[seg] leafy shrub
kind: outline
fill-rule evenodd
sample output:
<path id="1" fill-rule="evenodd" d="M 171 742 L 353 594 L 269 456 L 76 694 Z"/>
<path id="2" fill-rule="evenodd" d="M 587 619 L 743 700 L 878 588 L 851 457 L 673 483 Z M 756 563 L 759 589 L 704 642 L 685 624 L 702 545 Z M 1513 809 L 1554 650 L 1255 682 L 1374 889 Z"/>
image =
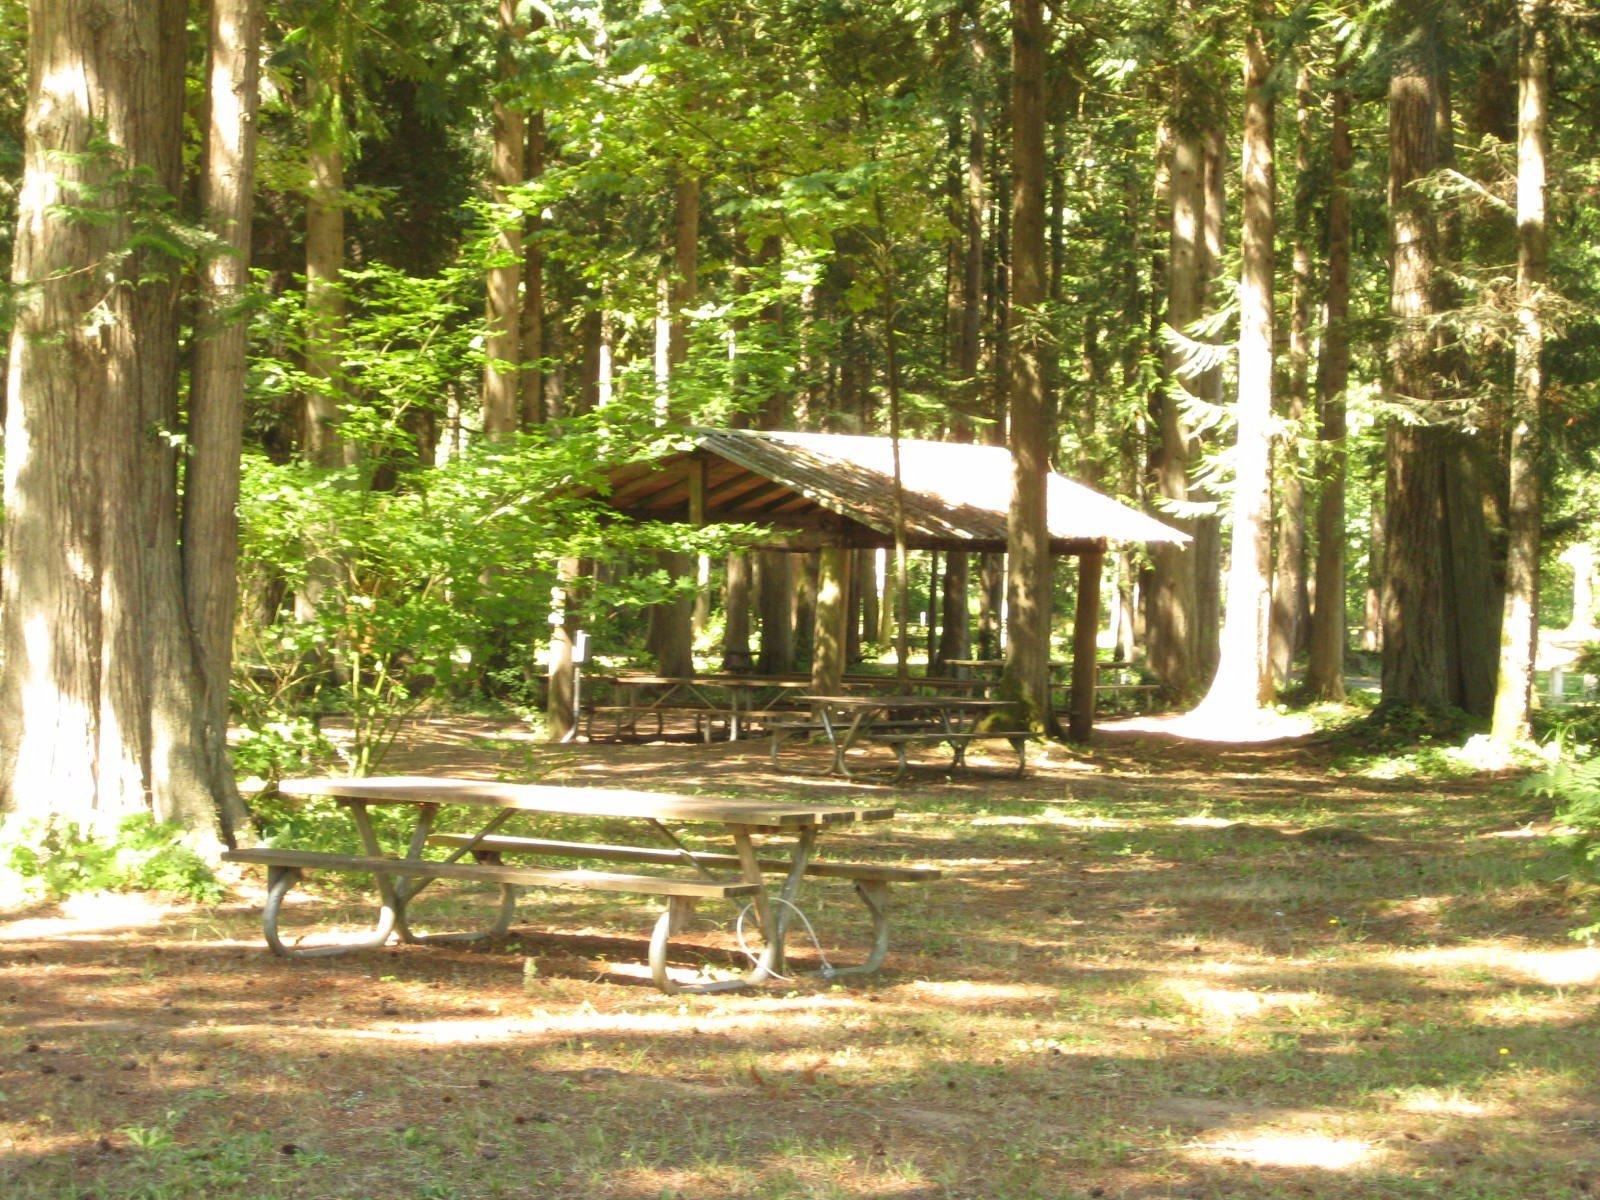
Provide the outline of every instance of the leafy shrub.
<path id="1" fill-rule="evenodd" d="M 1524 787 L 1528 792 L 1556 800 L 1555 821 L 1572 831 L 1560 837 L 1560 843 L 1572 854 L 1575 871 L 1585 883 L 1600 886 L 1600 759 L 1574 763 L 1562 762 L 1548 771 L 1530 778 Z M 1600 919 L 1572 931 L 1574 937 L 1588 939 L 1600 934 Z"/>
<path id="2" fill-rule="evenodd" d="M 56 898 L 78 893 L 102 891 L 157 891 L 204 902 L 216 902 L 223 892 L 205 860 L 182 840 L 184 832 L 178 825 L 158 823 L 148 814 L 135 814 L 121 820 L 113 836 L 104 836 L 78 823 L 54 818 L 29 824 L 18 829 L 6 854 L 8 864 L 21 878 L 35 880 L 46 894 Z"/>
<path id="3" fill-rule="evenodd" d="M 244 726 L 233 740 L 230 750 L 236 773 L 274 783 L 284 777 L 306 773 L 336 758 L 335 748 L 308 717 L 285 716 L 280 719 L 268 719 Z"/>

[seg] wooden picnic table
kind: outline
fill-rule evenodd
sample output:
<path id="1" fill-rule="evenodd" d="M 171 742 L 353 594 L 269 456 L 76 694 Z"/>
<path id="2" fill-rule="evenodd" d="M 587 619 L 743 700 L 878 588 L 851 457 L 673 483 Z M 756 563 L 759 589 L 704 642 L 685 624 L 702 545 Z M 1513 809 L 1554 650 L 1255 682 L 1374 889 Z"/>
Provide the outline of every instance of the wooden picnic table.
<path id="1" fill-rule="evenodd" d="M 228 851 L 226 860 L 267 866 L 269 883 L 262 924 L 268 947 L 287 957 L 319 956 L 384 945 L 393 935 L 404 941 L 463 940 L 506 934 L 522 887 L 564 887 L 661 896 L 667 902 L 650 938 L 649 963 L 653 981 L 664 991 L 720 991 L 757 985 L 785 970 L 785 936 L 807 876 L 849 880 L 873 919 L 873 949 L 861 965 L 823 968 L 827 978 L 871 972 L 882 964 L 888 949 L 887 888 L 891 882 L 918 882 L 939 877 L 929 868 L 816 861 L 816 842 L 826 831 L 894 816 L 891 806 L 861 807 L 399 775 L 361 779 L 322 778 L 285 781 L 279 791 L 290 797 L 330 797 L 350 813 L 365 853 L 357 856 L 281 847 L 260 847 Z M 307 869 L 372 874 L 379 896 L 379 916 L 373 932 L 359 942 L 307 946 L 283 941 L 277 923 L 285 897 Z M 736 979 L 683 982 L 672 978 L 666 966 L 670 940 L 685 927 L 698 900 L 727 899 L 755 908 L 764 944 L 749 970 Z M 422 936 L 407 924 L 407 907 L 423 889 L 439 878 L 476 881 L 500 887 L 499 915 L 487 931 Z M 501 828 L 515 818 L 587 817 L 634 823 L 658 840 L 655 846 L 505 835 Z M 598 870 L 506 865 L 505 857 L 592 859 L 651 865 L 664 873 L 628 874 Z M 402 853 L 384 850 L 370 814 L 378 806 L 396 807 L 412 817 Z M 473 833 L 435 833 L 435 818 L 445 804 L 487 810 L 487 817 Z M 727 837 L 728 851 L 690 850 L 674 828 L 690 826 L 703 837 Z M 769 873 L 783 876 L 775 891 L 764 880 Z M 446 849 L 444 858 L 426 857 L 429 847 Z"/>
<path id="2" fill-rule="evenodd" d="M 1004 668 L 1005 660 L 1000 658 L 988 659 L 953 659 L 942 659 L 944 666 L 999 673 Z M 1066 670 L 1072 665 L 1068 660 L 1051 660 L 1048 667 L 1054 671 Z"/>
<path id="3" fill-rule="evenodd" d="M 899 781 L 908 769 L 907 746 L 915 742 L 946 743 L 953 749 L 952 767 L 964 766 L 967 744 L 977 738 L 1004 737 L 1018 750 L 1018 775 L 1025 769 L 1025 745 L 1033 735 L 1026 730 L 978 731 L 977 722 L 986 714 L 1014 707 L 1011 701 L 952 695 L 916 695 L 806 694 L 799 698 L 812 706 L 816 720 L 772 726 L 771 760 L 776 767 L 778 750 L 784 737 L 803 732 L 822 732 L 832 751 L 832 772 L 852 778 L 845 754 L 858 743 L 870 740 L 892 746 L 898 759 L 894 781 Z"/>
<path id="4" fill-rule="evenodd" d="M 664 731 L 665 715 L 676 712 L 692 714 L 704 742 L 712 741 L 714 717 L 722 717 L 728 740 L 737 740 L 754 715 L 763 713 L 782 693 L 805 691 L 810 685 L 809 679 L 718 673 L 688 676 L 670 676 L 641 672 L 622 672 L 590 678 L 611 684 L 620 693 L 617 704 L 591 706 L 588 713 L 591 738 L 596 714 L 608 712 L 615 717 L 615 733 L 619 738 L 624 728 L 636 734 L 640 717 L 655 716 L 659 733 Z"/>

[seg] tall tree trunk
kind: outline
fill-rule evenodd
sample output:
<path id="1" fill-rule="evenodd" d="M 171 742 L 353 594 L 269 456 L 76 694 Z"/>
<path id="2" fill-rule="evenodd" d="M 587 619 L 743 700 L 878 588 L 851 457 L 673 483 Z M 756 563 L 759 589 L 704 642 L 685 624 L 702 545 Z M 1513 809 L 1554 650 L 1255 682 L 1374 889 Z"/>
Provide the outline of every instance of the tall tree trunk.
<path id="1" fill-rule="evenodd" d="M 524 241 L 523 288 L 520 323 L 520 350 L 523 366 L 519 382 L 521 419 L 524 430 L 543 424 L 549 413 L 545 393 L 545 368 L 543 364 L 548 352 L 546 341 L 544 259 L 542 240 L 542 215 L 536 210 L 527 217 L 527 233 Z M 530 182 L 539 179 L 544 172 L 546 149 L 544 113 L 538 110 L 527 117 L 524 168 Z M 544 18 L 536 12 L 533 19 L 536 27 Z"/>
<path id="2" fill-rule="evenodd" d="M 212 783 L 220 769 L 207 738 L 198 656 L 184 601 L 174 449 L 161 434 L 177 426 L 179 263 L 135 242 L 137 208 L 148 201 L 133 181 L 175 196 L 180 186 L 186 5 L 179 0 L 35 0 L 29 5 L 28 102 L 25 122 L 26 186 L 20 194 L 13 266 L 15 309 L 7 383 L 3 564 L 0 581 L 0 810 L 91 822 L 149 810 L 215 844 L 218 817 Z"/>
<path id="3" fill-rule="evenodd" d="M 688 172 L 679 172 L 674 186 L 674 219 L 672 225 L 670 272 L 663 282 L 663 310 L 658 313 L 656 357 L 657 421 L 667 422 L 671 415 L 671 377 L 687 358 L 687 310 L 693 306 L 697 291 L 700 194 L 699 179 Z M 649 622 L 649 643 L 662 675 L 680 676 L 693 674 L 693 641 L 696 609 L 705 590 L 697 586 L 695 591 L 651 608 Z M 701 565 L 696 555 L 679 552 L 663 552 L 659 556 L 659 563 L 673 579 L 702 578 Z"/>
<path id="4" fill-rule="evenodd" d="M 521 216 L 509 210 L 510 192 L 524 181 L 525 130 L 522 110 L 508 93 L 517 78 L 511 42 L 522 34 L 515 0 L 498 0 L 498 89 L 492 104 L 492 131 L 489 182 L 490 200 L 497 206 L 495 234 L 487 276 L 485 358 L 482 398 L 482 430 L 488 439 L 503 438 L 517 431 L 521 418 L 521 350 L 523 243 Z"/>
<path id="5" fill-rule="evenodd" d="M 1293 659 L 1302 642 L 1307 598 L 1305 542 L 1305 496 L 1302 478 L 1301 436 L 1308 401 L 1311 333 L 1310 322 L 1312 278 L 1310 236 L 1311 183 L 1310 146 L 1313 101 L 1309 68 L 1302 64 L 1296 75 L 1295 176 L 1288 355 L 1288 391 L 1285 408 L 1286 428 L 1278 444 L 1276 477 L 1279 481 L 1269 645 L 1269 656 L 1273 687 L 1278 691 L 1288 686 Z"/>
<path id="6" fill-rule="evenodd" d="M 1443 510 L 1446 517 L 1441 550 L 1445 566 L 1444 607 L 1450 703 L 1474 715 L 1487 718 L 1493 711 L 1502 597 L 1491 571 L 1488 527 L 1497 503 L 1499 470 L 1489 465 L 1493 454 L 1484 436 L 1469 422 L 1452 421 L 1443 429 Z M 1461 259 L 1464 235 L 1461 205 L 1442 205 L 1439 210 L 1438 267 L 1434 275 L 1433 312 L 1443 314 L 1459 306 L 1462 298 L 1450 266 Z M 1437 76 L 1435 117 L 1437 168 L 1456 168 L 1453 105 L 1442 12 L 1434 8 L 1430 19 L 1437 23 L 1432 36 L 1439 38 L 1433 64 Z M 1476 391 L 1475 364 L 1463 345 L 1444 328 L 1434 330 L 1434 349 L 1440 401 L 1459 402 Z M 1502 429 L 1505 421 L 1496 419 L 1491 405 L 1473 415 Z"/>
<path id="7" fill-rule="evenodd" d="M 1519 7 L 1519 39 L 1517 220 L 1518 232 L 1517 328 L 1509 455 L 1509 521 L 1505 595 L 1498 678 L 1491 737 L 1502 746 L 1530 736 L 1529 713 L 1537 630 L 1541 505 L 1539 463 L 1543 417 L 1543 290 L 1547 273 L 1546 192 L 1548 129 L 1548 38 L 1545 0 L 1521 0 Z"/>
<path id="8" fill-rule="evenodd" d="M 1202 295 L 1206 309 L 1223 308 L 1231 298 L 1231 285 L 1224 278 L 1227 207 L 1227 137 L 1225 111 L 1219 101 L 1209 104 L 1204 139 L 1205 168 L 1204 237 L 1202 260 Z M 1222 524 L 1220 511 L 1197 515 L 1193 523 L 1194 542 L 1189 552 L 1193 557 L 1195 578 L 1194 637 L 1196 678 L 1209 680 L 1217 669 L 1222 618 Z M 1203 399 L 1217 409 L 1227 404 L 1225 371 L 1219 363 L 1201 375 L 1196 384 Z M 1192 487 L 1191 499 L 1216 505 L 1217 498 L 1205 487 Z"/>
<path id="9" fill-rule="evenodd" d="M 901 434 L 901 399 L 896 314 L 897 310 L 896 283 L 893 267 L 893 249 L 884 215 L 881 193 L 874 193 L 874 206 L 881 238 L 879 279 L 885 353 L 885 380 L 889 410 L 893 485 L 891 501 L 894 542 L 894 603 L 896 618 L 896 654 L 897 676 L 903 685 L 909 675 L 909 553 L 906 538 L 904 495 L 900 444 Z"/>
<path id="10" fill-rule="evenodd" d="M 213 0 L 210 11 L 207 74 L 207 130 L 201 177 L 201 208 L 208 231 L 226 251 L 208 258 L 199 273 L 197 325 L 189 409 L 189 454 L 186 461 L 182 515 L 184 591 L 196 644 L 210 762 L 225 766 L 234 622 L 238 596 L 238 504 L 243 423 L 247 332 L 241 311 L 249 279 L 262 0 Z M 245 816 L 231 770 L 220 770 L 211 782 L 231 827 L 241 825 Z"/>
<path id="11" fill-rule="evenodd" d="M 1014 177 L 1012 200 L 1012 305 L 1026 317 L 1026 327 L 1013 348 L 1008 379 L 1009 443 L 1013 465 L 1013 490 L 1007 525 L 1007 593 L 1008 623 L 1003 691 L 1020 704 L 1030 727 L 1052 732 L 1049 668 L 1052 562 L 1048 528 L 1046 486 L 1051 438 L 1047 423 L 1043 365 L 1046 348 L 1037 324 L 1046 293 L 1044 102 L 1045 27 L 1041 0 L 1012 0 L 1012 158 Z"/>
<path id="12" fill-rule="evenodd" d="M 811 684 L 815 693 L 837 695 L 842 688 L 845 665 L 845 624 L 847 617 L 848 578 L 852 555 L 847 548 L 828 547 L 817 555 L 819 568 L 814 601 L 814 627 Z"/>
<path id="13" fill-rule="evenodd" d="M 958 442 L 973 439 L 973 418 L 982 412 L 981 353 L 982 349 L 985 173 L 985 139 L 983 93 L 975 77 L 981 54 L 982 27 L 975 19 L 970 19 L 969 56 L 974 72 L 970 95 L 965 158 L 958 212 L 962 241 L 958 311 L 954 331 L 954 366 L 960 394 L 950 430 Z M 944 586 L 943 616 L 939 657 L 943 660 L 968 658 L 972 652 L 969 594 L 971 584 L 970 557 L 954 550 L 947 558 Z M 975 17 L 976 4 L 969 4 L 969 17 Z"/>
<path id="14" fill-rule="evenodd" d="M 777 674 L 791 672 L 795 667 L 796 591 L 796 556 L 784 551 L 763 551 L 760 555 L 760 569 L 757 582 L 758 604 L 761 626 L 761 646 L 757 667 L 762 674 Z M 772 387 L 760 417 L 760 428 L 778 430 L 790 427 L 793 419 L 791 396 L 780 388 Z M 762 309 L 761 317 L 771 344 L 781 344 L 786 332 L 786 315 L 782 302 L 775 300 Z M 762 242 L 757 257 L 758 265 L 770 272 L 776 272 L 783 259 L 782 241 L 776 236 L 768 236 Z"/>
<path id="15" fill-rule="evenodd" d="M 815 650 L 815 611 L 820 567 L 819 552 L 814 551 L 802 555 L 792 569 L 794 589 L 792 608 L 794 623 L 793 636 L 797 658 L 811 659 Z"/>
<path id="16" fill-rule="evenodd" d="M 1271 64 L 1266 41 L 1271 9 L 1258 5 L 1246 37 L 1244 56 L 1244 107 L 1242 167 L 1242 261 L 1240 287 L 1239 392 L 1235 410 L 1237 437 L 1231 552 L 1218 670 L 1203 705 L 1233 716 L 1254 710 L 1270 697 L 1271 686 L 1266 653 L 1269 610 L 1270 450 L 1274 376 L 1273 289 L 1275 188 L 1272 102 L 1268 89 Z"/>
<path id="17" fill-rule="evenodd" d="M 1175 106 L 1179 114 L 1171 127 L 1171 148 L 1167 184 L 1170 211 L 1166 322 L 1171 333 L 1187 336 L 1190 324 L 1201 315 L 1201 280 L 1204 201 L 1204 148 L 1198 129 L 1184 109 L 1193 102 L 1192 90 L 1180 87 Z M 1150 547 L 1152 565 L 1148 625 L 1149 665 L 1161 681 L 1181 694 L 1191 692 L 1198 682 L 1195 659 L 1196 557 L 1195 547 L 1160 545 Z M 1153 446 L 1153 474 L 1157 493 L 1166 500 L 1185 504 L 1190 498 L 1190 473 L 1193 442 L 1178 394 L 1188 392 L 1195 373 L 1182 349 L 1169 342 L 1164 349 L 1164 385 L 1155 403 L 1156 437 Z M 1163 513 L 1162 519 L 1192 533 L 1193 521 Z"/>
<path id="18" fill-rule="evenodd" d="M 1331 95 L 1330 174 L 1327 190 L 1327 222 L 1325 322 L 1318 362 L 1319 443 L 1315 606 L 1313 611 L 1307 680 L 1309 693 L 1317 699 L 1341 700 L 1345 697 L 1346 601 L 1345 505 L 1347 463 L 1345 394 L 1350 368 L 1349 316 L 1350 226 L 1349 176 L 1354 155 L 1349 123 L 1350 91 L 1342 69 Z"/>
<path id="19" fill-rule="evenodd" d="M 761 637 L 758 672 L 765 675 L 783 674 L 793 670 L 795 662 L 793 631 L 795 621 L 793 567 L 795 556 L 785 551 L 761 551 L 758 585 L 758 601 L 761 630 Z"/>
<path id="20" fill-rule="evenodd" d="M 852 568 L 852 577 L 859 586 L 861 598 L 861 642 L 881 644 L 880 628 L 881 618 L 881 602 L 876 569 L 877 551 L 870 549 L 861 549 L 856 552 L 856 560 Z"/>
<path id="21" fill-rule="evenodd" d="M 353 449 L 340 434 L 344 385 L 342 350 L 346 305 L 342 282 L 345 248 L 344 139 L 338 58 L 331 50 L 312 48 L 307 80 L 307 148 L 310 178 L 306 212 L 306 374 L 314 381 L 306 398 L 305 423 L 302 446 L 307 459 L 315 465 L 329 468 L 350 465 L 354 460 Z"/>
<path id="22" fill-rule="evenodd" d="M 753 565 L 749 552 L 736 552 L 728 556 L 725 569 L 725 608 L 726 616 L 723 669 L 729 671 L 748 671 L 753 663 L 750 645 L 751 622 L 750 618 Z"/>
<path id="23" fill-rule="evenodd" d="M 1010 346 L 1012 303 L 1011 274 L 1011 205 L 998 200 L 990 206 L 992 258 L 986 309 L 990 331 L 988 354 L 989 410 L 990 422 L 985 432 L 987 445 L 1008 445 L 1007 389 L 1010 369 Z M 979 619 L 979 657 L 994 659 L 1003 654 L 1006 565 L 1003 554 L 985 553 L 980 560 Z M 1009 124 L 1010 103 L 1000 106 L 998 134 L 990 141 L 990 175 L 993 180 L 991 194 L 997 198 L 1011 195 L 1011 180 L 1003 162 L 1000 148 Z"/>
<path id="24" fill-rule="evenodd" d="M 1439 231 L 1430 200 L 1416 184 L 1438 166 L 1438 115 L 1441 103 L 1436 37 L 1420 0 L 1401 11 L 1399 33 L 1412 39 L 1396 58 L 1389 85 L 1389 190 L 1391 265 L 1390 312 L 1394 325 L 1389 354 L 1389 389 L 1392 401 L 1412 408 L 1416 420 L 1391 420 L 1386 432 L 1386 509 L 1382 617 L 1384 702 L 1439 709 L 1452 702 L 1449 676 L 1446 539 L 1443 494 L 1447 431 L 1433 422 L 1437 387 L 1434 337 L 1429 323 L 1436 310 L 1435 276 L 1439 251 Z"/>

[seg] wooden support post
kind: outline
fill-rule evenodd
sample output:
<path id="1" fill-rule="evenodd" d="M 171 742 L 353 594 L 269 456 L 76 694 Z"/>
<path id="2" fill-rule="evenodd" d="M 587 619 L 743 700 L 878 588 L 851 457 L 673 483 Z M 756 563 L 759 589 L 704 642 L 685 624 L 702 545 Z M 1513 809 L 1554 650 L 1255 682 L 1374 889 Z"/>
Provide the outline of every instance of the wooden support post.
<path id="1" fill-rule="evenodd" d="M 553 742 L 570 741 L 576 734 L 577 726 L 575 665 L 573 655 L 573 630 L 568 624 L 568 607 L 571 591 L 579 576 L 580 564 L 577 558 L 563 558 L 558 561 L 556 583 L 551 592 L 551 637 L 548 662 L 547 739 Z"/>
<path id="2" fill-rule="evenodd" d="M 1097 642 L 1100 608 L 1100 587 L 1105 554 L 1103 548 L 1084 552 L 1079 557 L 1079 574 L 1073 643 L 1071 704 L 1069 716 L 1069 738 L 1077 743 L 1088 740 L 1093 726 L 1096 694 Z"/>
<path id="3" fill-rule="evenodd" d="M 841 547 L 829 547 L 819 553 L 819 572 L 814 611 L 814 646 L 812 662 L 812 689 L 819 694 L 837 695 L 842 686 L 845 664 L 846 630 L 851 552 Z"/>
<path id="4" fill-rule="evenodd" d="M 706 463 L 703 458 L 695 457 L 690 460 L 687 471 L 689 523 L 696 528 L 703 528 L 706 522 L 705 492 L 706 488 Z"/>

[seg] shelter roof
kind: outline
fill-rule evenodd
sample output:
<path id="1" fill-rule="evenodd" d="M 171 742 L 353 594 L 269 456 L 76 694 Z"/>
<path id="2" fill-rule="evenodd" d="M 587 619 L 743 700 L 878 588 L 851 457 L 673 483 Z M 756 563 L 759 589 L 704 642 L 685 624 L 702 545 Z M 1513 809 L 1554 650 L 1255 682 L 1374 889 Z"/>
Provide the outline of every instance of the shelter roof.
<path id="1" fill-rule="evenodd" d="M 690 429 L 685 448 L 673 454 L 616 468 L 609 474 L 611 508 L 633 519 L 758 524 L 786 531 L 782 544 L 797 549 L 826 545 L 870 547 L 892 545 L 894 528 L 894 441 L 887 437 L 791 432 Z M 908 545 L 916 549 L 1004 550 L 1012 486 L 1012 459 L 1005 447 L 900 439 L 899 452 Z M 1189 536 L 1130 507 L 1054 472 L 1048 476 L 1048 519 L 1052 552 L 1072 554 L 1114 543 L 1186 543 Z"/>

